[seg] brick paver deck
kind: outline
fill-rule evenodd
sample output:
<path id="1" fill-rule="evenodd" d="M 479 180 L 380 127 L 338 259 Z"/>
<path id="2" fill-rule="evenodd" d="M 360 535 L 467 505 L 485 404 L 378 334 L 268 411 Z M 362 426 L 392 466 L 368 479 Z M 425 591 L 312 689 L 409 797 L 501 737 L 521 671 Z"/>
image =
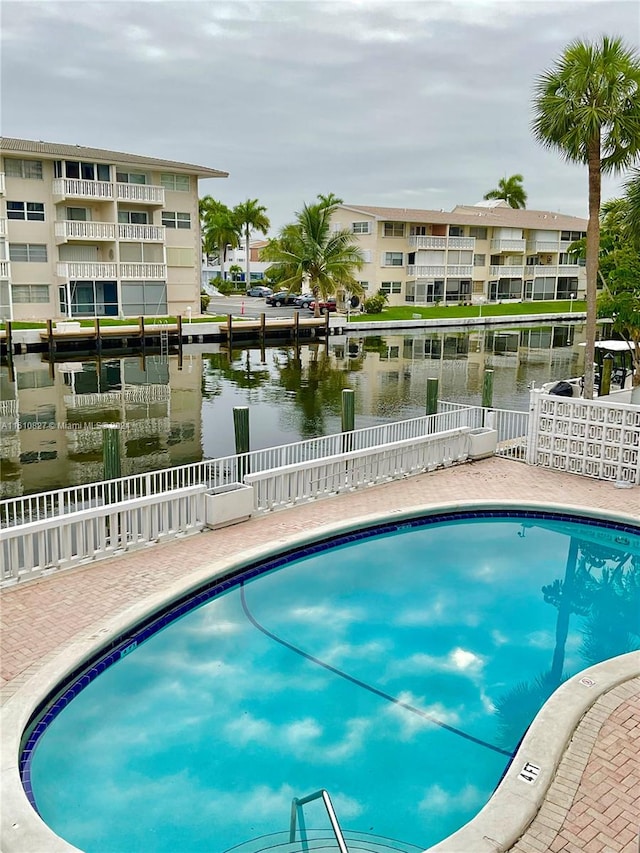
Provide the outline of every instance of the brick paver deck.
<path id="1" fill-rule="evenodd" d="M 176 579 L 221 558 L 233 559 L 249 548 L 286 541 L 287 537 L 331 523 L 378 512 L 477 500 L 533 501 L 620 512 L 640 518 L 640 489 L 618 489 L 612 484 L 531 467 L 499 458 L 492 458 L 259 517 L 235 526 L 146 549 L 5 590 L 1 595 L 2 665 L 2 698 L 4 702 L 44 664 L 73 640 L 92 634 L 109 618 L 123 612 L 133 602 L 168 588 Z M 516 853 L 548 851 L 570 853 L 636 853 L 640 810 L 640 677 L 604 694 L 586 715 L 570 743 L 545 802 L 527 832 L 512 849 Z"/>

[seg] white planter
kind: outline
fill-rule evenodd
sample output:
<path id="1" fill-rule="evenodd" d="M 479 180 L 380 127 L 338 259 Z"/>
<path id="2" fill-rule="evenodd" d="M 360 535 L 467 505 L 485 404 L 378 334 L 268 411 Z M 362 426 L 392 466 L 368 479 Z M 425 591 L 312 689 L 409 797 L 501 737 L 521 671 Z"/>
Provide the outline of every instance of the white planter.
<path id="1" fill-rule="evenodd" d="M 486 427 L 471 429 L 469 433 L 470 442 L 469 459 L 474 460 L 488 457 L 494 455 L 497 447 L 497 431 Z"/>
<path id="2" fill-rule="evenodd" d="M 205 494 L 205 523 L 207 527 L 215 529 L 243 521 L 251 517 L 254 509 L 254 490 L 252 486 L 239 483 L 232 483 L 212 490 Z"/>

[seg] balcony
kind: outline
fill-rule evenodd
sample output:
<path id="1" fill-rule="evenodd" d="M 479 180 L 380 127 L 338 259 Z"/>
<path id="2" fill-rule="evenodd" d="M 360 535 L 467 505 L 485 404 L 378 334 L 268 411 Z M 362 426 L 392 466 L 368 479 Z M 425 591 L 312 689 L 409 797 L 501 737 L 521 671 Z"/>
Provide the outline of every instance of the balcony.
<path id="1" fill-rule="evenodd" d="M 84 279 L 89 280 L 103 279 L 108 280 L 116 280 L 117 265 L 114 263 L 90 262 L 65 262 L 63 263 L 58 263 L 56 270 L 58 276 L 67 279 L 80 280 Z"/>
<path id="2" fill-rule="evenodd" d="M 407 278 L 418 278 L 472 277 L 473 267 L 469 265 L 429 266 L 423 265 L 411 265 L 406 267 Z"/>
<path id="3" fill-rule="evenodd" d="M 556 241 L 529 241 L 526 245 L 526 250 L 528 254 L 535 254 L 544 253 L 542 254 L 557 253 L 559 250 L 559 243 Z"/>
<path id="4" fill-rule="evenodd" d="M 59 200 L 70 198 L 75 198 L 88 199 L 102 201 L 109 201 L 114 199 L 114 185 L 110 182 L 79 179 L 63 178 L 57 178 L 53 180 L 52 193 L 55 198 Z"/>
<path id="5" fill-rule="evenodd" d="M 490 268 L 490 276 L 495 277 L 522 278 L 524 273 L 525 267 L 521 265 L 492 265 Z"/>
<path id="6" fill-rule="evenodd" d="M 121 201 L 129 203 L 137 203 L 149 205 L 164 206 L 165 200 L 165 192 L 164 187 L 154 185 L 123 183 L 115 183 L 117 201 Z"/>
<path id="7" fill-rule="evenodd" d="M 162 263 L 120 263 L 120 278 L 130 280 L 146 280 L 151 279 L 166 280 L 166 265 Z"/>
<path id="8" fill-rule="evenodd" d="M 118 239 L 126 241 L 128 240 L 140 242 L 160 242 L 164 243 L 165 239 L 166 230 L 164 226 L 159 226 L 143 224 L 118 224 Z"/>
<path id="9" fill-rule="evenodd" d="M 10 279 L 10 262 L 7 260 L 0 260 L 0 280 L 6 281 Z"/>
<path id="10" fill-rule="evenodd" d="M 538 265 L 525 267 L 525 274 L 527 277 L 548 276 L 560 276 L 579 277 L 581 270 L 586 269 L 578 264 L 572 265 L 542 265 Z"/>
<path id="11" fill-rule="evenodd" d="M 424 236 L 419 236 L 416 235 L 408 237 L 408 241 L 410 248 L 417 249 L 443 249 L 447 248 L 454 249 L 462 249 L 473 250 L 475 247 L 475 238 L 465 237 Z"/>
<path id="12" fill-rule="evenodd" d="M 491 241 L 491 254 L 510 253 L 514 252 L 519 253 L 524 253 L 527 248 L 525 239 L 497 239 Z"/>
<path id="13" fill-rule="evenodd" d="M 66 220 L 55 222 L 55 237 L 58 244 L 72 240 L 115 241 L 116 233 L 116 223 L 85 221 Z"/>

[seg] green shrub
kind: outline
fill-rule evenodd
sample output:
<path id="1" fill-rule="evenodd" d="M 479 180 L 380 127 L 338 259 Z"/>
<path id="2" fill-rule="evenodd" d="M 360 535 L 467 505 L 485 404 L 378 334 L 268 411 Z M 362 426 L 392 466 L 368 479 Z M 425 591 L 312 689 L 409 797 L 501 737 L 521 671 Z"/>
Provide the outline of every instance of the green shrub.
<path id="1" fill-rule="evenodd" d="M 235 289 L 234 283 L 228 280 L 220 280 L 215 283 L 220 293 L 226 296 L 230 295 Z"/>
<path id="2" fill-rule="evenodd" d="M 388 300 L 388 295 L 381 290 L 379 290 L 376 294 L 363 300 L 363 305 L 365 313 L 370 314 L 378 314 L 382 312 Z"/>
<path id="3" fill-rule="evenodd" d="M 208 306 L 211 300 L 211 296 L 204 291 L 201 291 L 200 299 L 201 307 L 201 313 L 207 313 Z"/>

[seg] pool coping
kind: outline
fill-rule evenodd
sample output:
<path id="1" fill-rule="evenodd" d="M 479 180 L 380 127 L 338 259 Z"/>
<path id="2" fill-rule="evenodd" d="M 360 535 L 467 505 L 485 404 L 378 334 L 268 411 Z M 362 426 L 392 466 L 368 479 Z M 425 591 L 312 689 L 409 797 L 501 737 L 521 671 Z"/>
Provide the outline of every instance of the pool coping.
<path id="1" fill-rule="evenodd" d="M 397 522 L 447 513 L 495 510 L 511 510 L 564 513 L 580 518 L 621 523 L 640 529 L 637 517 L 614 511 L 562 504 L 502 500 L 480 501 L 476 500 L 382 511 L 324 525 L 309 532 L 290 534 L 262 546 L 251 548 L 230 560 L 218 559 L 137 602 L 104 622 L 87 636 L 78 637 L 37 671 L 0 709 L 0 781 L 3 803 L 0 831 L 0 846 L 4 853 L 38 853 L 45 849 L 51 853 L 69 853 L 78 849 L 55 834 L 41 819 L 30 805 L 21 783 L 18 762 L 23 733 L 35 709 L 50 692 L 83 663 L 96 655 L 112 638 L 122 635 L 176 599 L 194 592 L 208 581 L 239 571 L 254 563 L 338 535 L 388 522 Z M 536 716 L 502 780 L 492 797 L 476 816 L 452 835 L 428 849 L 434 853 L 492 853 L 507 850 L 521 837 L 533 820 L 543 802 L 566 748 L 580 721 L 599 698 L 612 689 L 640 674 L 640 652 L 631 652 L 579 672 L 555 691 Z"/>

